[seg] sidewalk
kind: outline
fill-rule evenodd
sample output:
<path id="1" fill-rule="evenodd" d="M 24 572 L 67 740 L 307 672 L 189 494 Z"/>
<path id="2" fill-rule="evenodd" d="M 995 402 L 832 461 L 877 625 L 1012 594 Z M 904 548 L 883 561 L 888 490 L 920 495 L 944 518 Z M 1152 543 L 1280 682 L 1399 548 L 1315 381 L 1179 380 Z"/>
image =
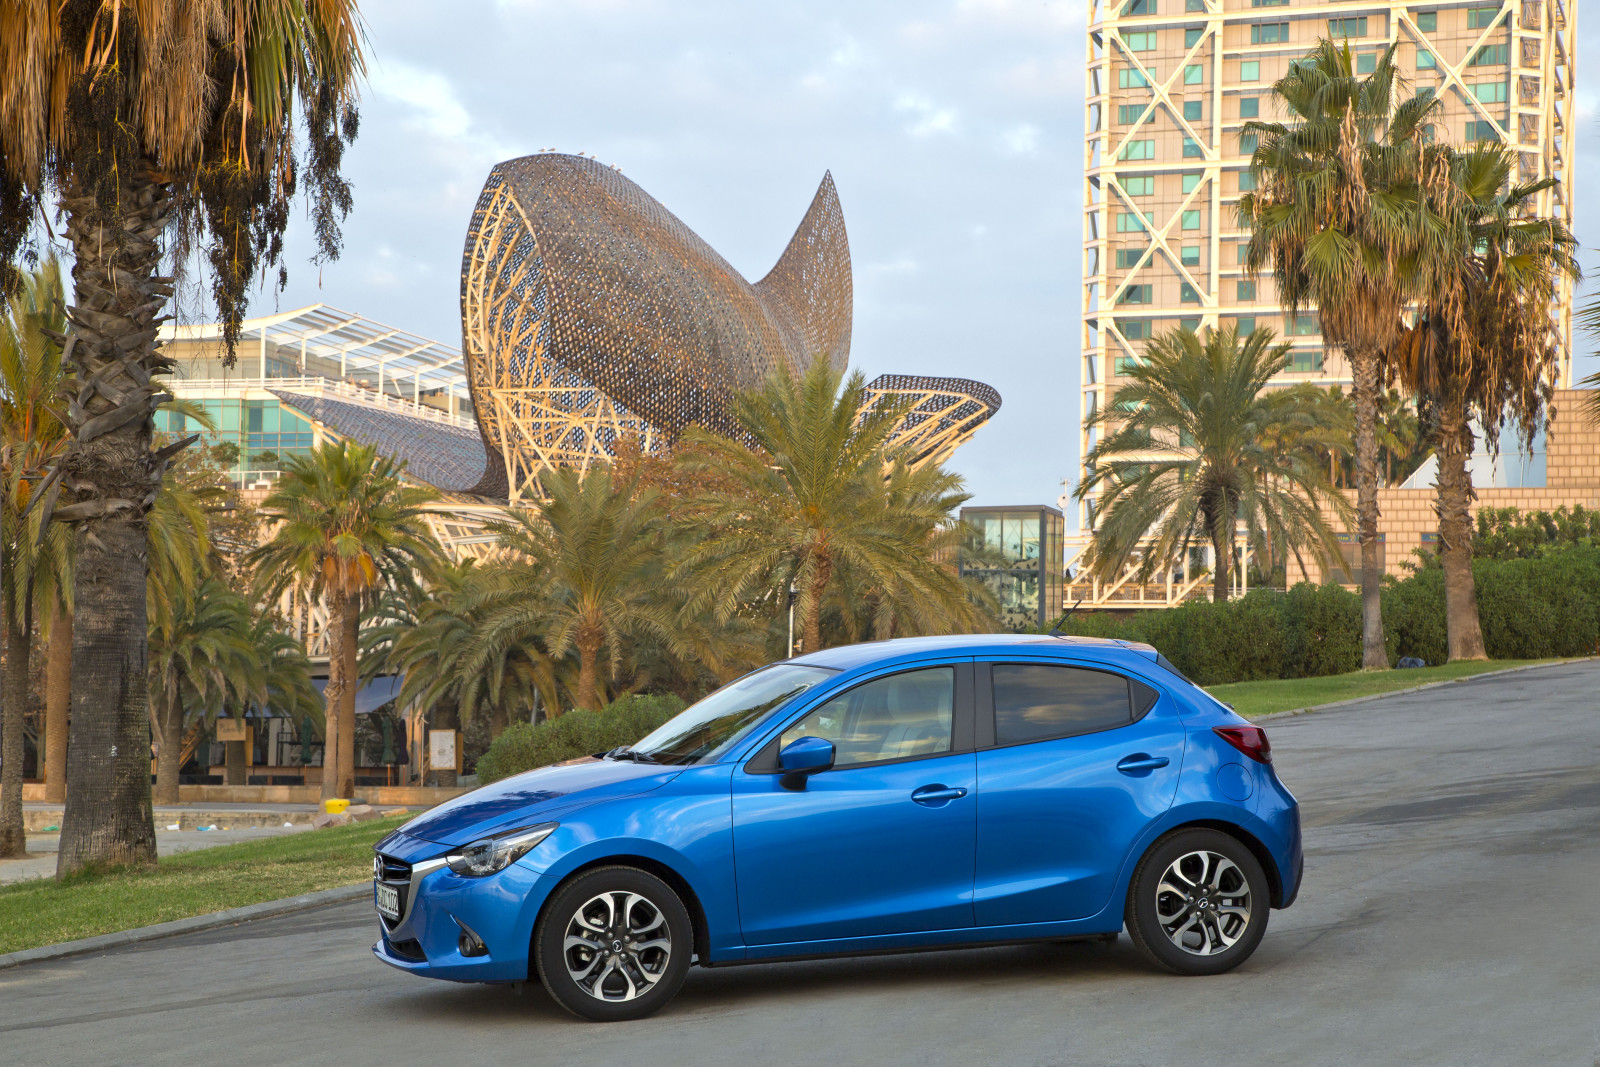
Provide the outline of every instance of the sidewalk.
<path id="1" fill-rule="evenodd" d="M 197 830 L 203 826 L 215 826 L 221 829 L 240 829 L 248 827 L 282 827 L 285 823 L 308 826 L 321 808 L 315 804 L 243 804 L 210 803 L 154 807 L 154 823 L 159 831 L 176 824 L 178 829 L 185 831 Z M 37 802 L 25 802 L 23 806 L 24 829 L 30 834 L 59 829 L 64 812 L 63 806 Z"/>
<path id="2" fill-rule="evenodd" d="M 287 827 L 281 825 L 249 826 L 226 830 L 200 831 L 190 829 L 170 831 L 163 828 L 179 819 L 169 818 L 163 823 L 163 813 L 174 809 L 156 808 L 158 856 L 168 856 L 183 852 L 239 842 L 306 831 L 310 829 L 309 818 L 304 824 Z M 28 855 L 22 859 L 0 861 L 0 885 L 55 876 L 59 833 L 37 834 L 30 831 L 27 836 Z"/>

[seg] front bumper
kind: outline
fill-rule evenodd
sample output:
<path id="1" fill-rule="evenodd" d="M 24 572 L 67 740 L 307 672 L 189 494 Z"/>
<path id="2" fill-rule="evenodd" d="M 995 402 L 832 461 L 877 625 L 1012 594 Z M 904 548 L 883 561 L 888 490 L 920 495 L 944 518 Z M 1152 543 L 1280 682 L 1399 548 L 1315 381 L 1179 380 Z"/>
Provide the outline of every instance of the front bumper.
<path id="1" fill-rule="evenodd" d="M 396 922 L 376 914 L 381 935 L 372 950 L 378 960 L 413 974 L 455 981 L 498 982 L 526 980 L 530 973 L 530 949 L 533 926 L 546 893 L 539 872 L 516 863 L 490 876 L 474 878 L 459 876 L 439 862 L 420 861 L 413 864 L 411 878 L 402 884 L 402 917 Z M 487 949 L 487 954 L 466 956 L 459 949 L 463 926 L 471 929 Z"/>

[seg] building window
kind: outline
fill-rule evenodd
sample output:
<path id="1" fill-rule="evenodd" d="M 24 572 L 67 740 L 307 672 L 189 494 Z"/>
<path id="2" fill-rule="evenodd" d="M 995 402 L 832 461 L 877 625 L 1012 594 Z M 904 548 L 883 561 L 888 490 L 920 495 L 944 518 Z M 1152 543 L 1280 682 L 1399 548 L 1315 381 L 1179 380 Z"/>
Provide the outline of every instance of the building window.
<path id="1" fill-rule="evenodd" d="M 1258 8 L 1284 6 L 1288 6 L 1288 0 L 1251 0 L 1251 8 Z"/>
<path id="2" fill-rule="evenodd" d="M 1117 232 L 1145 232 L 1148 228 L 1148 224 L 1153 222 L 1153 213 L 1145 213 L 1141 216 L 1139 212 L 1117 212 Z"/>
<path id="3" fill-rule="evenodd" d="M 1418 49 L 1416 56 L 1416 67 L 1419 69 L 1436 69 L 1437 63 L 1435 56 L 1430 51 L 1423 49 Z"/>
<path id="4" fill-rule="evenodd" d="M 1157 13 L 1157 0 L 1128 0 L 1122 10 L 1122 16 L 1153 15 Z"/>
<path id="5" fill-rule="evenodd" d="M 1153 160 L 1155 156 L 1155 139 L 1149 139 L 1128 141 L 1119 153 L 1118 159 L 1124 161 L 1132 161 Z"/>
<path id="6" fill-rule="evenodd" d="M 1183 81 L 1185 85 L 1203 84 L 1204 76 L 1204 64 L 1190 64 L 1185 66 L 1184 70 Z"/>
<path id="7" fill-rule="evenodd" d="M 1116 377 L 1125 377 L 1131 374 L 1132 370 L 1141 364 L 1136 357 L 1118 356 L 1114 358 L 1113 372 Z"/>
<path id="8" fill-rule="evenodd" d="M 1252 171 L 1247 170 L 1239 172 L 1238 177 L 1238 189 L 1242 192 L 1254 191 L 1257 187 L 1256 178 Z"/>
<path id="9" fill-rule="evenodd" d="M 1467 66 L 1504 65 L 1508 62 L 1509 44 L 1502 43 L 1480 47 L 1473 55 Z"/>
<path id="10" fill-rule="evenodd" d="M 1153 284 L 1148 284 L 1127 286 L 1115 302 L 1119 305 L 1148 305 L 1153 303 Z"/>
<path id="11" fill-rule="evenodd" d="M 1127 194 L 1131 196 L 1148 196 L 1154 194 L 1154 177 L 1149 175 L 1121 177 L 1120 181 Z"/>
<path id="12" fill-rule="evenodd" d="M 1184 119 L 1191 122 L 1203 120 L 1203 103 L 1199 100 L 1184 100 L 1182 110 Z"/>
<path id="13" fill-rule="evenodd" d="M 1180 283 L 1180 303 L 1187 303 L 1198 304 L 1200 300 L 1199 294 L 1189 282 Z"/>
<path id="14" fill-rule="evenodd" d="M 1147 105 L 1143 104 L 1124 104 L 1118 106 L 1118 124 L 1125 126 L 1129 126 L 1137 124 L 1141 115 L 1145 112 Z"/>
<path id="15" fill-rule="evenodd" d="M 1293 353 L 1291 369 L 1296 372 L 1305 373 L 1322 371 L 1324 366 L 1324 352 L 1320 349 L 1314 350 L 1298 350 Z"/>
<path id="16" fill-rule="evenodd" d="M 1179 323 L 1180 329 L 1193 333 L 1197 333 L 1200 327 L 1200 319 L 1196 317 L 1185 317 L 1179 319 Z"/>
<path id="17" fill-rule="evenodd" d="M 1370 74 L 1375 72 L 1378 55 L 1373 52 L 1365 52 L 1356 55 L 1356 74 Z"/>
<path id="18" fill-rule="evenodd" d="M 1136 88 L 1145 88 L 1150 84 L 1144 73 L 1133 67 L 1124 67 L 1118 69 L 1118 80 L 1119 88 L 1125 89 Z M 1153 68 L 1149 68 L 1149 77 L 1156 77 L 1158 72 Z"/>
<path id="19" fill-rule="evenodd" d="M 1253 60 L 1240 62 L 1240 72 L 1239 76 L 1241 82 L 1258 82 L 1260 78 L 1260 61 Z"/>
<path id="20" fill-rule="evenodd" d="M 1422 129 L 1422 139 L 1423 143 L 1428 144 L 1434 143 L 1436 136 L 1436 131 L 1433 124 L 1425 124 Z"/>
<path id="21" fill-rule="evenodd" d="M 1259 117 L 1259 97 L 1241 97 L 1239 103 L 1239 114 L 1242 119 L 1253 119 Z"/>
<path id="22" fill-rule="evenodd" d="M 1481 103 L 1501 103 L 1507 101 L 1507 83 L 1503 80 L 1483 83 L 1476 83 L 1470 86 L 1476 100 Z"/>
<path id="23" fill-rule="evenodd" d="M 1182 192 L 1185 194 L 1192 192 L 1197 188 L 1201 180 L 1202 175 L 1198 173 L 1186 173 L 1181 176 L 1182 188 Z"/>
<path id="24" fill-rule="evenodd" d="M 1256 295 L 1256 286 L 1254 281 L 1246 280 L 1240 280 L 1236 282 L 1236 300 L 1242 302 L 1254 302 Z"/>
<path id="25" fill-rule="evenodd" d="M 1487 120 L 1474 120 L 1465 123 L 1464 140 L 1469 142 L 1476 141 L 1499 141 L 1500 137 L 1494 123 Z"/>
<path id="26" fill-rule="evenodd" d="M 1206 9 L 1205 4 L 1205 0 L 1185 0 L 1185 12 L 1204 12 Z"/>
<path id="27" fill-rule="evenodd" d="M 1437 12 L 1429 11 L 1416 14 L 1416 23 L 1420 31 L 1427 33 L 1432 33 L 1437 31 Z"/>
<path id="28" fill-rule="evenodd" d="M 1243 338 L 1254 332 L 1256 325 L 1256 318 L 1253 316 L 1240 316 L 1235 321 L 1236 326 L 1239 336 Z"/>
<path id="29" fill-rule="evenodd" d="M 1127 49 L 1131 52 L 1153 51 L 1157 49 L 1157 33 L 1153 31 L 1125 33 L 1123 36 Z"/>
<path id="30" fill-rule="evenodd" d="M 1183 140 L 1182 154 L 1184 158 L 1203 158 L 1204 154 L 1198 142 L 1186 135 Z"/>
<path id="31" fill-rule="evenodd" d="M 1116 268 L 1123 270 L 1134 269 L 1146 251 L 1142 248 L 1135 249 L 1116 249 Z"/>
<path id="32" fill-rule="evenodd" d="M 1192 27 L 1185 29 L 1184 47 L 1187 49 L 1193 48 L 1200 40 L 1204 32 L 1204 27 Z"/>
<path id="33" fill-rule="evenodd" d="M 1247 263 L 1249 246 L 1248 243 L 1241 243 L 1236 246 L 1237 250 L 1237 263 L 1243 265 Z"/>
<path id="34" fill-rule="evenodd" d="M 1349 18 L 1333 18 L 1328 20 L 1329 37 L 1365 37 L 1367 33 L 1367 17 L 1351 17 Z"/>
<path id="35" fill-rule="evenodd" d="M 1200 262 L 1200 250 L 1199 246 L 1183 246 L 1180 250 L 1180 262 L 1183 267 L 1198 267 Z"/>
<path id="36" fill-rule="evenodd" d="M 1289 43 L 1289 22 L 1258 24 L 1251 26 L 1251 44 L 1264 44 Z"/>
<path id="37" fill-rule="evenodd" d="M 1316 336 L 1320 331 L 1317 316 L 1313 314 L 1300 314 L 1295 317 L 1290 332 L 1294 336 Z"/>
<path id="38" fill-rule="evenodd" d="M 1198 210 L 1189 210 L 1181 212 L 1181 230 L 1196 230 L 1200 229 L 1200 218 L 1201 212 Z"/>
<path id="39" fill-rule="evenodd" d="M 1499 13 L 1499 7 L 1483 7 L 1468 10 L 1468 29 L 1479 29 L 1488 28 L 1496 23 Z"/>
<path id="40" fill-rule="evenodd" d="M 1114 322 L 1119 333 L 1127 340 L 1141 340 L 1150 338 L 1152 334 L 1152 319 L 1131 319 L 1117 318 Z M 1118 373 L 1122 373 L 1119 369 Z"/>
<path id="41" fill-rule="evenodd" d="M 1258 135 L 1253 133 L 1245 133 L 1239 135 L 1239 145 L 1241 154 L 1249 154 L 1254 152 L 1258 145 Z"/>

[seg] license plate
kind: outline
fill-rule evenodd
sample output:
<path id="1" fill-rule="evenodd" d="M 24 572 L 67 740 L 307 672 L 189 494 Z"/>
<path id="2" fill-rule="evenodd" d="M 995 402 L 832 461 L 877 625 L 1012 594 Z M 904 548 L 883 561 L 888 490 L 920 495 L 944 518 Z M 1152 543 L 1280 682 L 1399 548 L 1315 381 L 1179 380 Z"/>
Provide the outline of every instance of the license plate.
<path id="1" fill-rule="evenodd" d="M 378 912 L 391 920 L 398 921 L 401 915 L 399 893 L 397 889 L 381 883 L 375 883 L 375 904 Z"/>

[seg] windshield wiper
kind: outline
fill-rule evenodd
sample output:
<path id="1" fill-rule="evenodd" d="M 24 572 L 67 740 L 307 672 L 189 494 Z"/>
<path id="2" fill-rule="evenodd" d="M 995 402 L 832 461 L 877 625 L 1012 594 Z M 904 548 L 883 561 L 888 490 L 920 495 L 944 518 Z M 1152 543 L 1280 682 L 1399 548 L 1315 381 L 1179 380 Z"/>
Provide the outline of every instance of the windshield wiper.
<path id="1" fill-rule="evenodd" d="M 605 754 L 606 758 L 617 760 L 625 760 L 643 763 L 658 764 L 659 760 L 648 753 L 636 751 L 627 746 L 620 746 L 609 751 Z"/>

